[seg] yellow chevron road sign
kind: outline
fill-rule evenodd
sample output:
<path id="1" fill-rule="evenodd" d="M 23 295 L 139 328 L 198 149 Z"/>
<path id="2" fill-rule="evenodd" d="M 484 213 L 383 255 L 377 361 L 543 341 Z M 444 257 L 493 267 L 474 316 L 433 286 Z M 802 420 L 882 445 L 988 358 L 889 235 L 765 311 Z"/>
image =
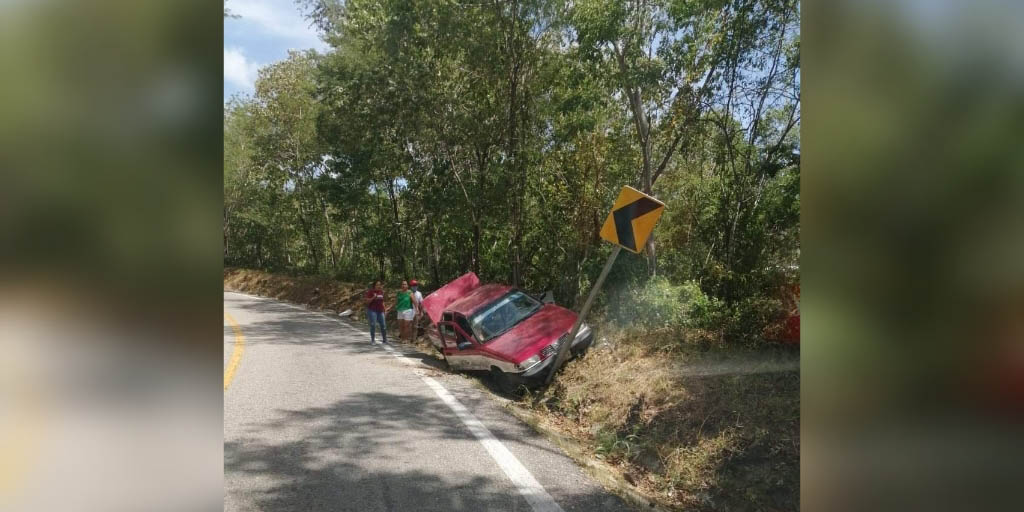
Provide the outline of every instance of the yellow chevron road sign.
<path id="1" fill-rule="evenodd" d="M 624 186 L 613 206 L 600 232 L 602 238 L 635 253 L 642 252 L 648 239 L 664 209 L 664 203 L 629 186 Z"/>

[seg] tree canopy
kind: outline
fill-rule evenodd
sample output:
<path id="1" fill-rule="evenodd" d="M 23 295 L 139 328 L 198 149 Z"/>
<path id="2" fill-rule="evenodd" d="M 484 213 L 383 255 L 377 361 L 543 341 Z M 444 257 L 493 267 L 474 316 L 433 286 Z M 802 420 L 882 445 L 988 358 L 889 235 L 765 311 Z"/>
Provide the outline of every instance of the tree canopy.
<path id="1" fill-rule="evenodd" d="M 224 259 L 227 264 L 366 280 L 416 277 L 434 288 L 467 271 L 532 290 L 552 289 L 561 303 L 575 304 L 611 249 L 597 235 L 620 186 L 633 185 L 663 200 L 668 208 L 643 257 L 625 256 L 613 272 L 608 302 L 623 299 L 614 292 L 644 286 L 655 274 L 670 283 L 699 288 L 713 311 L 705 314 L 731 338 L 751 338 L 779 312 L 778 288 L 792 276 L 799 259 L 800 103 L 799 4 L 791 0 L 507 0 L 302 0 L 330 48 L 326 53 L 298 52 L 260 71 L 254 95 L 234 98 L 225 105 Z"/>

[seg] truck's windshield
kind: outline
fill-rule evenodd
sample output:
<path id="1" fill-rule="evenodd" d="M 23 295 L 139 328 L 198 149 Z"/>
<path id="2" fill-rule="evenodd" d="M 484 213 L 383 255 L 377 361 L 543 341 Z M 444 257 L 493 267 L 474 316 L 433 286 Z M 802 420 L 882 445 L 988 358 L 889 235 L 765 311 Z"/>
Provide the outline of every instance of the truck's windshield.
<path id="1" fill-rule="evenodd" d="M 535 312 L 541 307 L 541 303 L 523 292 L 516 290 L 505 295 L 481 309 L 470 318 L 471 326 L 477 339 L 484 343 L 504 333 Z"/>

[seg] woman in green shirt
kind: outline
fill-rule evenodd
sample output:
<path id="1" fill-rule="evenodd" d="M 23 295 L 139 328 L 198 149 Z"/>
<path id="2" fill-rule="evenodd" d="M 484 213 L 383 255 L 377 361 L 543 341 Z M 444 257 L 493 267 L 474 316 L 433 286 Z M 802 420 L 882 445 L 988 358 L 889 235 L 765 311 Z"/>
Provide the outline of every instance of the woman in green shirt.
<path id="1" fill-rule="evenodd" d="M 397 293 L 396 308 L 399 324 L 399 334 L 401 340 L 411 339 L 412 323 L 416 313 L 415 307 L 411 292 L 406 281 L 402 281 L 401 286 L 401 290 Z"/>

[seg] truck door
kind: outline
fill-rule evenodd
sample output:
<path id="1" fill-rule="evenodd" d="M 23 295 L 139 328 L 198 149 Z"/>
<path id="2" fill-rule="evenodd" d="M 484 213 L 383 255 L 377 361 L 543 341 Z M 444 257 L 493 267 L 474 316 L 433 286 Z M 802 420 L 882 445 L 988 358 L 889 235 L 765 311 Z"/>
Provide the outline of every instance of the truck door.
<path id="1" fill-rule="evenodd" d="M 447 349 L 456 349 L 457 333 L 453 319 L 452 313 L 445 312 L 442 317 L 442 321 L 437 324 L 439 334 L 441 341 L 441 349 L 447 354 Z"/>
<path id="2" fill-rule="evenodd" d="M 479 369 L 481 355 L 479 345 L 472 335 L 465 330 L 464 325 L 469 326 L 464 318 L 460 315 L 451 320 L 443 321 L 438 324 L 443 341 L 443 351 L 451 366 L 460 369 L 470 370 Z M 445 316 L 451 318 L 449 313 L 445 313 Z"/>

